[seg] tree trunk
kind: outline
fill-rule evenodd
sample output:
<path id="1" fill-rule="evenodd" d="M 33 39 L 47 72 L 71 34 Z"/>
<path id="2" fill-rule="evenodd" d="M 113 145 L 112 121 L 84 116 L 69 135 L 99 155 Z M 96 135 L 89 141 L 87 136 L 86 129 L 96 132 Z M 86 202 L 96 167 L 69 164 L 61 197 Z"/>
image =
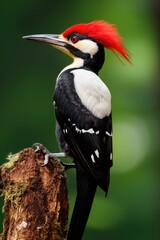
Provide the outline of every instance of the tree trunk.
<path id="1" fill-rule="evenodd" d="M 36 152 L 31 148 L 27 148 L 17 154 L 9 156 L 9 162 L 4 164 L 0 169 L 0 188 L 4 201 L 3 212 L 4 210 L 5 218 L 3 224 L 3 232 L 1 235 L 1 240 L 66 240 L 68 217 L 68 204 L 66 182 L 66 178 L 64 173 L 64 169 L 59 160 L 52 159 L 47 166 L 43 167 L 41 166 L 44 160 L 44 155 L 40 152 Z"/>

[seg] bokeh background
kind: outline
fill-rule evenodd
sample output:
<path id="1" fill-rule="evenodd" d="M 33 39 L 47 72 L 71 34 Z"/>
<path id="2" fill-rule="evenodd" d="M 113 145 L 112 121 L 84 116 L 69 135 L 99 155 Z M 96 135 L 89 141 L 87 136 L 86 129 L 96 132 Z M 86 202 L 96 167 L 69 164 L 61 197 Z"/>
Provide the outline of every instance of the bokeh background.
<path id="1" fill-rule="evenodd" d="M 159 197 L 158 154 L 159 112 L 158 100 L 159 88 L 158 52 L 159 40 L 158 28 L 159 18 L 159 1 L 153 0 L 100 0 L 82 1 L 30 0 L 26 1 L 22 0 L 8 1 L 0 0 L 0 20 L 1 24 L 0 43 L 1 50 L 0 79 L 0 163 L 3 163 L 10 152 L 15 153 L 26 147 L 30 147 L 34 142 L 41 142 L 52 151 L 58 151 L 58 146 L 54 135 L 55 121 L 54 112 L 51 102 L 56 78 L 58 74 L 72 60 L 62 53 L 46 45 L 26 41 L 22 39 L 23 35 L 42 33 L 60 33 L 73 24 L 102 19 L 116 24 L 121 34 L 125 40 L 125 44 L 131 53 L 132 64 L 122 64 L 114 54 L 106 50 L 106 60 L 100 75 L 112 92 L 112 99 L 114 134 L 114 166 L 111 172 L 111 182 L 109 194 L 106 200 L 102 191 L 98 189 L 83 240 L 91 239 L 95 240 L 99 239 L 148 240 L 159 239 L 159 233 L 158 229 L 159 209 L 158 203 Z M 76 192 L 75 185 L 75 172 L 72 170 L 67 172 L 70 203 L 72 212 Z M 0 226 L 2 230 L 3 213 L 0 209 Z"/>

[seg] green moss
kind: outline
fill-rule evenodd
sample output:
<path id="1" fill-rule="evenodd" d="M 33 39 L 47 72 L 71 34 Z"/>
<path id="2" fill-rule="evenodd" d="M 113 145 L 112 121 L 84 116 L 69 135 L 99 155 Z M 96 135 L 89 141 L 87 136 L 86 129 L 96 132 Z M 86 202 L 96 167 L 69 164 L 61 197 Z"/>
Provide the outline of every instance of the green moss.
<path id="1" fill-rule="evenodd" d="M 29 184 L 27 184 L 23 182 L 16 182 L 13 184 L 11 184 L 4 189 L 2 193 L 2 194 L 4 197 L 4 206 L 6 206 L 6 204 L 10 203 L 11 205 L 12 206 L 16 208 L 20 205 L 22 196 L 26 190 L 28 185 Z"/>
<path id="2" fill-rule="evenodd" d="M 24 193 L 25 192 L 28 185 L 29 184 L 22 182 L 18 181 L 16 182 L 12 182 L 8 185 L 4 186 L 3 190 L 2 191 L 2 195 L 4 199 L 4 207 L 9 203 L 16 208 L 18 207 L 21 201 L 21 198 Z M 5 172 L 9 172 L 15 165 L 15 164 L 19 159 L 19 153 L 15 153 L 17 154 L 9 154 L 7 158 L 8 162 L 2 165 L 2 171 Z"/>
<path id="3" fill-rule="evenodd" d="M 19 153 L 15 153 L 17 154 L 9 154 L 7 158 L 8 162 L 2 165 L 3 170 L 5 168 L 6 171 L 8 168 L 8 170 L 12 168 L 13 166 L 14 168 L 14 164 L 18 161 L 19 157 Z"/>

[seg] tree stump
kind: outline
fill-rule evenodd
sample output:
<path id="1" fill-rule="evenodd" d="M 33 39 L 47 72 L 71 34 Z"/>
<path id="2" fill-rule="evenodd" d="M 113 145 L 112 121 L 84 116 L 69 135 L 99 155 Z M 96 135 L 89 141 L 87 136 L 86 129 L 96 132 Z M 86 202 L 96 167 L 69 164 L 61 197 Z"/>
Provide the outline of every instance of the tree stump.
<path id="1" fill-rule="evenodd" d="M 43 167 L 41 166 L 44 161 L 44 156 L 42 152 L 37 152 L 31 148 L 27 148 L 17 154 L 9 156 L 9 162 L 4 164 L 0 169 L 0 190 L 2 193 L 4 204 L 3 209 L 5 216 L 3 224 L 3 232 L 0 239 L 5 240 L 65 240 L 66 238 L 68 227 L 68 208 L 69 210 L 67 195 L 66 179 L 64 169 L 59 160 L 52 159 L 47 166 Z"/>

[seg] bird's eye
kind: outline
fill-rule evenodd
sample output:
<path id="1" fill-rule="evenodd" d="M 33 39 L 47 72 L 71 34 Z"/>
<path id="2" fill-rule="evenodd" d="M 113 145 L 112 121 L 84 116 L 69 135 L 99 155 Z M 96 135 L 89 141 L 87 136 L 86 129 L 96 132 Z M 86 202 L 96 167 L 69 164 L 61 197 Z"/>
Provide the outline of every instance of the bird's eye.
<path id="1" fill-rule="evenodd" d="M 75 35 L 71 37 L 72 44 L 73 43 L 79 42 L 78 41 L 79 39 L 77 35 L 76 37 Z"/>

